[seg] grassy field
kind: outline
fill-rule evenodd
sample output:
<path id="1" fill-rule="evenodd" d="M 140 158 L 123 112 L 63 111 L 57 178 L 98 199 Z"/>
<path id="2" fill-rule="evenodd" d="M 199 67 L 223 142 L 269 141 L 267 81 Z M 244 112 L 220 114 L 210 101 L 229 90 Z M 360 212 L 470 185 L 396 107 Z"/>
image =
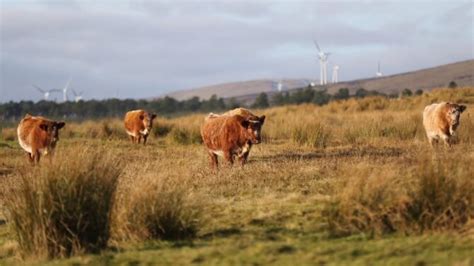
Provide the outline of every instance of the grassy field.
<path id="1" fill-rule="evenodd" d="M 119 120 L 88 121 L 68 124 L 62 132 L 53 163 L 43 159 L 40 166 L 31 167 L 16 141 L 14 128 L 3 128 L 0 144 L 0 201 L 4 217 L 0 226 L 0 264 L 122 264 L 127 265 L 150 264 L 178 265 L 182 264 L 231 265 L 249 264 L 304 265 L 324 264 L 335 265 L 470 265 L 474 264 L 474 142 L 474 88 L 440 90 L 422 96 L 391 100 L 380 98 L 353 99 L 318 107 L 312 105 L 288 106 L 254 111 L 268 116 L 263 128 L 264 142 L 253 147 L 247 165 L 230 167 L 223 164 L 216 174 L 209 169 L 206 151 L 200 142 L 199 131 L 204 115 L 198 114 L 172 119 L 159 119 L 146 147 L 129 143 Z M 111 215 L 110 237 L 105 248 L 92 254 L 78 251 L 72 257 L 48 258 L 35 254 L 25 253 L 18 241 L 18 230 L 10 221 L 8 211 L 22 181 L 58 173 L 51 170 L 74 172 L 98 160 L 121 169 Z M 465 103 L 468 107 L 462 116 L 456 145 L 448 150 L 441 145 L 433 151 L 428 145 L 421 122 L 422 110 L 426 104 L 443 100 Z M 154 231 L 155 217 L 167 217 L 167 224 L 182 223 L 165 228 L 185 228 L 184 237 Z M 95 174 L 107 174 L 111 170 L 92 168 Z M 98 153 L 105 154 L 102 160 Z"/>

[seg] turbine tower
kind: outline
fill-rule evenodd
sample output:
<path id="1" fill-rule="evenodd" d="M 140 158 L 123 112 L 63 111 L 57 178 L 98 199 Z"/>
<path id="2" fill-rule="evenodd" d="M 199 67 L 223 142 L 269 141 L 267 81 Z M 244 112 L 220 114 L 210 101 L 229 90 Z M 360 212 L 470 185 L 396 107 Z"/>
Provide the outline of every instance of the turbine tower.
<path id="1" fill-rule="evenodd" d="M 281 80 L 279 82 L 278 80 L 277 88 L 278 92 L 281 92 L 283 89 L 283 84 Z"/>
<path id="2" fill-rule="evenodd" d="M 339 66 L 337 65 L 336 64 L 333 68 L 332 79 L 332 83 L 338 83 L 338 76 Z"/>
<path id="3" fill-rule="evenodd" d="M 320 85 L 324 85 L 327 84 L 327 70 L 328 56 L 332 53 L 322 51 L 319 46 L 316 40 L 314 43 L 318 51 L 318 56 L 320 64 Z"/>
<path id="4" fill-rule="evenodd" d="M 63 93 L 63 100 L 64 102 L 68 101 L 67 91 L 71 80 L 71 79 L 70 77 L 64 88 L 62 89 Z"/>
<path id="5" fill-rule="evenodd" d="M 82 91 L 78 93 L 73 89 L 72 88 L 73 95 L 74 93 L 74 98 L 75 102 L 80 102 L 78 101 L 82 100 L 82 96 L 83 92 Z"/>
<path id="6" fill-rule="evenodd" d="M 60 92 L 61 90 L 56 89 L 44 90 L 38 86 L 34 85 L 32 86 L 35 87 L 38 91 L 42 93 L 45 101 L 48 101 L 49 99 L 50 94 L 53 92 Z"/>
<path id="7" fill-rule="evenodd" d="M 380 65 L 380 61 L 378 61 L 378 66 L 376 74 L 376 77 L 382 77 L 383 75 L 382 71 L 381 73 Z"/>

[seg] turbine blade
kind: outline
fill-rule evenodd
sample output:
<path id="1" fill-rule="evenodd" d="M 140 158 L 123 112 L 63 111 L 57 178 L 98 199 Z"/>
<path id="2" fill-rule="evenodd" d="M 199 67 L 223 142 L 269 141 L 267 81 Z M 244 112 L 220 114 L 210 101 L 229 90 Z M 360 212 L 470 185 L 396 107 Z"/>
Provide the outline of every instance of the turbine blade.
<path id="1" fill-rule="evenodd" d="M 39 91 L 43 93 L 45 93 L 45 91 L 38 86 L 34 85 L 31 85 L 34 87 Z"/>
<path id="2" fill-rule="evenodd" d="M 321 52 L 321 50 L 316 40 L 314 40 L 314 43 L 319 52 Z"/>
<path id="3" fill-rule="evenodd" d="M 64 90 L 67 90 L 69 86 L 71 79 L 70 77 L 69 80 L 67 82 L 65 88 L 64 86 Z"/>

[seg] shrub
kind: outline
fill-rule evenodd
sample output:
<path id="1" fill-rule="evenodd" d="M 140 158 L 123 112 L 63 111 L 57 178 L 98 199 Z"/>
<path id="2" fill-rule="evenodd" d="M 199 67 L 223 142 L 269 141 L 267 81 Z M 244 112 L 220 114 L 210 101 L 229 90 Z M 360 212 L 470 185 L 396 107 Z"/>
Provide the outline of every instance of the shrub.
<path id="1" fill-rule="evenodd" d="M 454 81 L 450 81 L 448 85 L 448 88 L 453 89 L 457 88 L 458 86 L 456 82 Z"/>
<path id="2" fill-rule="evenodd" d="M 413 93 L 410 89 L 406 88 L 403 90 L 402 89 L 401 96 L 404 97 L 409 97 L 413 95 Z"/>
<path id="3" fill-rule="evenodd" d="M 156 137 L 164 137 L 168 135 L 171 131 L 173 127 L 174 126 L 170 123 L 164 121 L 164 120 L 160 120 L 154 122 L 152 130 L 152 134 Z"/>
<path id="4" fill-rule="evenodd" d="M 196 200 L 188 190 L 180 184 L 175 181 L 161 179 L 154 176 L 148 175 L 133 181 L 135 185 L 124 188 L 120 206 L 117 210 L 117 214 L 115 222 L 115 231 L 118 239 L 136 239 L 140 240 L 153 239 L 173 240 L 186 239 L 194 237 L 199 229 L 201 213 L 201 207 L 200 200 Z"/>
<path id="5" fill-rule="evenodd" d="M 395 232 L 401 232 L 406 234 L 437 230 L 454 230 L 462 228 L 469 220 L 474 218 L 474 196 L 472 192 L 474 188 L 474 181 L 472 177 L 474 167 L 470 158 L 462 157 L 461 152 L 453 155 L 440 155 L 435 161 L 429 156 L 419 159 L 419 165 L 410 169 L 400 169 L 391 173 L 374 173 L 369 166 L 363 167 L 363 171 L 350 170 L 354 175 L 344 175 L 351 177 L 341 181 L 335 188 L 337 192 L 326 206 L 323 214 L 327 219 L 330 232 L 333 236 L 338 236 L 356 233 L 368 233 L 372 235 L 377 235 Z"/>
<path id="6" fill-rule="evenodd" d="M 176 126 L 174 127 L 173 127 L 168 135 L 168 139 L 173 143 L 179 144 L 183 145 L 196 144 L 202 143 L 202 139 L 199 130 L 199 128 L 189 127 Z"/>
<path id="7" fill-rule="evenodd" d="M 114 156 L 104 151 L 95 151 L 91 149 L 79 150 L 70 150 L 60 154 L 56 154 L 51 162 L 46 161 L 35 170 L 22 173 L 16 190 L 8 196 L 5 204 L 12 229 L 23 255 L 35 255 L 41 257 L 63 257 L 85 252 L 95 252 L 105 247 L 109 238 L 109 217 L 114 201 L 114 194 L 118 178 L 122 170 L 121 165 Z"/>

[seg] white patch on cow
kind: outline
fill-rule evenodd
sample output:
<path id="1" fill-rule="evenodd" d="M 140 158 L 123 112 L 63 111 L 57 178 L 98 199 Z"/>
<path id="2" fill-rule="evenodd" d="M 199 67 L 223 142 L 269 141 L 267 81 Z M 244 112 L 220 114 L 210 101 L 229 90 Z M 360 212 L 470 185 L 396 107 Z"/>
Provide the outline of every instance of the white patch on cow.
<path id="1" fill-rule="evenodd" d="M 221 150 L 209 150 L 216 155 L 223 157 L 224 156 L 224 152 Z"/>
<path id="2" fill-rule="evenodd" d="M 453 126 L 450 126 L 449 131 L 450 135 L 453 136 L 455 135 L 455 129 L 454 131 Z"/>
<path id="3" fill-rule="evenodd" d="M 32 153 L 32 149 L 31 146 L 27 145 L 21 138 L 19 134 L 18 135 L 19 143 L 20 145 L 26 152 L 31 153 Z"/>
<path id="4" fill-rule="evenodd" d="M 241 148 L 240 148 L 235 152 L 239 158 L 243 157 L 245 153 L 249 152 L 251 147 L 249 143 L 245 143 L 245 145 Z"/>
<path id="5" fill-rule="evenodd" d="M 47 155 L 49 153 L 49 149 L 47 148 L 43 148 L 38 150 L 40 154 L 45 155 Z"/>
<path id="6" fill-rule="evenodd" d="M 439 139 L 439 135 L 435 132 L 430 132 L 427 134 L 429 138 L 435 139 Z"/>
<path id="7" fill-rule="evenodd" d="M 136 137 L 136 135 L 134 133 L 127 130 L 126 129 L 126 133 L 131 136 Z"/>
<path id="8" fill-rule="evenodd" d="M 32 153 L 32 149 L 31 146 L 27 145 L 21 138 L 20 131 L 20 127 L 17 128 L 17 133 L 20 146 L 27 152 L 30 153 Z"/>
<path id="9" fill-rule="evenodd" d="M 147 128 L 145 129 L 140 131 L 140 134 L 144 135 L 148 135 L 149 133 L 148 129 Z"/>

